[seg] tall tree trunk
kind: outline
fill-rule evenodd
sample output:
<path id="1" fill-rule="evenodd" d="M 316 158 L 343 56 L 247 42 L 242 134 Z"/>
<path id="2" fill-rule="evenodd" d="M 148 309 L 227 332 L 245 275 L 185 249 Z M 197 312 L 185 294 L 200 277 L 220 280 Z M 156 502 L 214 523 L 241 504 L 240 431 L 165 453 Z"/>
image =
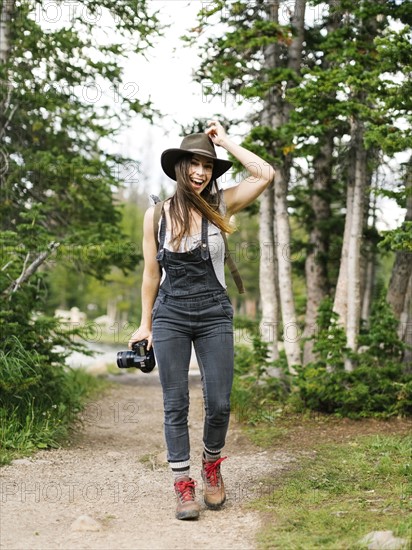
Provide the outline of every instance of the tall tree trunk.
<path id="1" fill-rule="evenodd" d="M 398 333 L 400 338 L 407 346 L 404 353 L 403 362 L 407 373 L 412 373 L 412 269 L 411 252 L 398 251 L 397 250 L 387 294 L 387 301 L 390 304 L 395 315 L 399 320 L 399 324 Z M 411 157 L 408 165 L 405 179 L 406 205 L 405 222 L 412 222 L 412 159 Z"/>
<path id="2" fill-rule="evenodd" d="M 290 161 L 286 158 L 282 166 L 277 169 L 275 177 L 275 203 L 276 227 L 278 243 L 277 250 L 280 298 L 284 331 L 284 345 L 290 372 L 294 373 L 293 365 L 301 365 L 300 334 L 295 307 L 292 280 L 292 271 L 289 252 L 291 248 L 291 233 L 289 221 L 287 197 L 290 172 Z M 296 73 L 300 72 L 304 31 L 304 24 L 306 0 L 295 0 L 294 11 L 291 21 L 293 32 L 293 38 L 288 50 L 288 68 Z M 283 120 L 287 123 L 292 106 L 284 101 L 283 108 Z M 289 88 L 294 85 L 291 81 L 288 84 Z"/>
<path id="3" fill-rule="evenodd" d="M 274 187 L 270 186 L 262 195 L 260 199 L 260 228 L 259 232 L 260 246 L 259 284 L 260 288 L 261 306 L 261 317 L 260 332 L 263 341 L 268 343 L 269 358 L 270 362 L 279 358 L 278 343 L 278 326 L 279 316 L 276 285 L 277 281 L 276 254 L 274 242 Z"/>
<path id="4" fill-rule="evenodd" d="M 292 281 L 292 267 L 290 259 L 290 253 L 291 237 L 286 197 L 289 178 L 287 166 L 283 166 L 276 171 L 275 180 L 275 202 L 277 241 L 276 245 L 277 251 L 280 300 L 282 312 L 284 346 L 290 372 L 295 373 L 293 366 L 301 364 L 300 340 L 300 336 L 294 301 Z"/>
<path id="5" fill-rule="evenodd" d="M 364 127 L 362 122 L 354 118 L 352 121 L 353 130 L 354 146 L 356 151 L 355 170 L 355 176 L 352 211 L 352 216 L 348 246 L 348 251 L 347 268 L 348 272 L 347 277 L 348 284 L 347 289 L 347 321 L 346 326 L 347 346 L 356 353 L 359 330 L 361 306 L 360 285 L 360 256 L 363 228 L 364 210 L 366 183 L 366 151 L 364 145 Z M 345 369 L 349 371 L 353 369 L 351 362 L 348 358 L 345 362 Z"/>
<path id="6" fill-rule="evenodd" d="M 311 207 L 313 214 L 313 225 L 309 235 L 309 247 L 305 263 L 306 286 L 307 300 L 305 319 L 305 326 L 303 334 L 305 340 L 303 360 L 305 365 L 314 360 L 313 342 L 310 338 L 315 334 L 317 313 L 321 302 L 330 292 L 326 258 L 329 250 L 329 234 L 321 228 L 325 221 L 329 219 L 331 214 L 330 199 L 328 192 L 332 175 L 334 140 L 334 131 L 329 130 L 325 133 L 324 140 L 320 144 L 319 150 L 313 162 L 314 172 L 314 179 L 311 197 Z M 332 0 L 329 4 L 329 17 L 326 24 L 328 36 L 337 30 L 341 24 L 341 18 L 336 16 L 336 11 L 338 7 L 336 0 Z M 322 60 L 322 68 L 326 71 L 330 69 L 330 62 L 325 55 Z M 335 100 L 337 92 L 331 92 L 331 99 Z"/>
<path id="7" fill-rule="evenodd" d="M 0 143 L 3 143 L 4 134 L 16 109 L 10 109 L 10 104 L 12 89 L 7 77 L 7 69 L 4 67 L 9 59 L 10 49 L 10 25 L 15 8 L 15 0 L 2 0 L 0 15 L 0 68 L 2 72 L 0 83 L 0 88 L 2 92 L 0 99 Z M 6 176 L 8 171 L 8 153 L 6 147 L 0 147 L 0 188 L 5 189 Z"/>
<path id="8" fill-rule="evenodd" d="M 341 252 L 339 272 L 336 287 L 334 300 L 333 311 L 338 314 L 338 321 L 341 326 L 346 328 L 347 316 L 348 277 L 348 249 L 352 221 L 353 198 L 354 192 L 356 152 L 352 144 L 348 155 L 347 176 L 346 206 L 344 232 Z"/>
<path id="9" fill-rule="evenodd" d="M 305 265 L 307 301 L 306 307 L 305 324 L 303 335 L 305 339 L 312 337 L 316 330 L 316 319 L 320 303 L 329 294 L 329 288 L 326 261 L 329 241 L 321 225 L 330 217 L 331 212 L 326 192 L 330 184 L 333 158 L 333 136 L 330 132 L 326 137 L 326 141 L 321 145 L 318 155 L 314 160 L 314 180 L 311 201 L 314 220 L 312 229 L 309 236 L 309 247 L 306 258 Z M 313 340 L 306 340 L 304 346 L 304 365 L 314 360 L 313 347 Z"/>
<path id="10" fill-rule="evenodd" d="M 277 260 L 275 247 L 276 237 L 274 202 L 274 186 L 273 184 L 260 196 L 260 227 L 259 231 L 260 247 L 259 282 L 261 305 L 261 317 L 260 332 L 263 341 L 268 343 L 269 361 L 279 359 L 278 342 L 278 329 L 279 317 Z M 260 116 L 262 126 L 277 127 L 282 123 L 278 116 L 279 98 L 272 99 L 272 94 L 268 93 L 264 100 L 263 109 Z M 278 47 L 276 43 L 271 43 L 264 49 L 264 67 L 268 72 L 278 65 Z M 279 2 L 268 11 L 268 17 L 271 21 L 278 22 L 278 14 Z"/>
<path id="11" fill-rule="evenodd" d="M 406 294 L 404 311 L 401 315 L 401 322 L 399 328 L 400 339 L 405 343 L 406 346 L 403 359 L 405 373 L 412 374 L 412 276 L 411 274 Z"/>
<path id="12" fill-rule="evenodd" d="M 365 262 L 363 278 L 362 293 L 362 299 L 361 318 L 363 322 L 367 324 L 370 316 L 371 307 L 372 303 L 374 288 L 375 272 L 375 254 L 370 245 L 368 245 L 365 254 Z"/>
<path id="13" fill-rule="evenodd" d="M 398 251 L 395 258 L 387 295 L 387 301 L 391 306 L 394 314 L 399 320 L 401 315 L 404 310 L 407 296 L 408 283 L 412 273 L 412 268 L 411 253 Z"/>
<path id="14" fill-rule="evenodd" d="M 406 303 L 409 297 L 407 292 L 409 281 L 412 275 L 412 267 L 411 252 L 397 251 L 393 267 L 387 294 L 387 302 L 391 305 L 394 315 L 400 320 L 402 312 L 404 312 L 406 307 Z M 407 200 L 406 205 L 405 222 L 412 222 L 412 159 L 411 157 L 407 170 L 405 182 L 405 188 Z"/>
<path id="15" fill-rule="evenodd" d="M 366 325 L 369 319 L 373 297 L 376 266 L 376 255 L 374 242 L 369 239 L 364 246 L 364 252 L 362 255 L 364 265 L 362 271 L 361 294 L 362 305 L 361 310 L 361 319 Z M 371 208 L 371 213 L 369 213 L 369 208 L 365 209 L 365 230 L 369 229 L 373 231 L 373 234 L 376 234 L 376 222 L 377 218 L 376 213 L 376 201 L 377 195 L 374 189 L 378 187 L 372 183 L 372 171 L 369 171 L 370 175 L 368 183 L 372 189 L 370 200 Z M 371 217 L 372 222 L 370 226 L 368 226 L 368 219 Z"/>

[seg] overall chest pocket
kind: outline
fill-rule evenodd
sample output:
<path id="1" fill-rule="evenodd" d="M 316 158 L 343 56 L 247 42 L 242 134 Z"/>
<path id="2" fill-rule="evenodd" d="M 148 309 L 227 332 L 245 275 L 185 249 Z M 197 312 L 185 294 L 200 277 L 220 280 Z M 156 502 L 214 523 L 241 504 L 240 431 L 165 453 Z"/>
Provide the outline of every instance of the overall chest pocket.
<path id="1" fill-rule="evenodd" d="M 167 270 L 171 286 L 175 295 L 180 296 L 197 293 L 207 289 L 207 268 L 204 260 L 197 256 L 193 256 L 183 265 L 169 265 Z"/>

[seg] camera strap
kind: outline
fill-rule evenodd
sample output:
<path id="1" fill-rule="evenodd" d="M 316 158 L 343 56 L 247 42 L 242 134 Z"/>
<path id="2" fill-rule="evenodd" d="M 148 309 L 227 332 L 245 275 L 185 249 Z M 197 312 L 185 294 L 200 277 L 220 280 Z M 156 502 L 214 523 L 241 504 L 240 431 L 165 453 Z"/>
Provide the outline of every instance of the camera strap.
<path id="1" fill-rule="evenodd" d="M 240 274 L 236 265 L 230 253 L 226 234 L 222 231 L 221 234 L 224 242 L 225 250 L 225 262 L 228 266 L 232 277 L 237 287 L 239 293 L 245 293 L 245 289 Z M 158 196 L 153 195 L 149 195 L 155 204 L 154 210 L 153 223 L 154 236 L 156 244 L 156 248 L 158 249 L 159 245 L 158 233 L 159 223 L 161 217 L 163 213 L 164 203 L 166 201 L 161 201 Z"/>

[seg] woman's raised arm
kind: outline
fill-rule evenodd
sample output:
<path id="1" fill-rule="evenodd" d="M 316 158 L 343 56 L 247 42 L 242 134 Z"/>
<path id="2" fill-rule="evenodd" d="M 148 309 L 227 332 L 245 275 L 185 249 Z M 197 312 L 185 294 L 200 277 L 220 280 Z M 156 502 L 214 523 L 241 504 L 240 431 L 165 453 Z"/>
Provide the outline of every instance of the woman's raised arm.
<path id="1" fill-rule="evenodd" d="M 247 177 L 237 185 L 228 189 L 224 190 L 224 198 L 229 216 L 241 210 L 256 199 L 268 186 L 274 178 L 275 172 L 272 166 L 255 154 L 241 146 L 233 142 L 227 135 L 221 124 L 217 121 L 208 121 L 209 126 L 205 131 L 216 145 L 221 146 L 234 156 L 246 169 L 250 173 Z"/>

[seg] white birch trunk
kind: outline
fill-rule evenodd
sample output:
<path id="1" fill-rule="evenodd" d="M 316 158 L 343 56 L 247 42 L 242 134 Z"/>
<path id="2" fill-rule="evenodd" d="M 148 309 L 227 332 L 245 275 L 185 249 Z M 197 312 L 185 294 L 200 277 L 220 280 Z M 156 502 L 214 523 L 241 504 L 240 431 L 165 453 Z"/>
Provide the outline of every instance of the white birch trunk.
<path id="1" fill-rule="evenodd" d="M 274 244 L 274 189 L 272 185 L 261 195 L 260 202 L 260 228 L 259 232 L 260 246 L 260 254 L 259 277 L 261 304 L 261 318 L 260 331 L 262 340 L 268 343 L 269 358 L 270 362 L 279 358 L 278 343 L 278 321 L 279 317 L 276 286 L 277 273 L 276 264 L 276 254 Z"/>
<path id="2" fill-rule="evenodd" d="M 295 308 L 292 280 L 291 249 L 291 238 L 286 196 L 287 190 L 288 176 L 283 169 L 279 169 L 276 173 L 275 178 L 275 204 L 277 239 L 277 253 L 280 299 L 282 313 L 284 346 L 290 372 L 295 375 L 296 371 L 292 366 L 301 364 L 300 333 Z"/>
<path id="3" fill-rule="evenodd" d="M 355 179 L 354 169 L 355 165 L 355 158 L 352 158 L 353 148 L 349 159 L 347 192 L 346 201 L 345 223 L 338 278 L 335 293 L 333 311 L 339 315 L 338 322 L 342 327 L 346 328 L 347 318 L 348 283 L 348 252 L 353 212 L 354 181 Z"/>
<path id="4" fill-rule="evenodd" d="M 268 343 L 269 361 L 279 359 L 278 340 L 278 328 L 279 318 L 277 260 L 275 247 L 274 196 L 274 186 L 273 184 L 260 196 L 260 227 L 259 231 L 260 247 L 259 279 L 261 308 L 261 316 L 260 331 L 262 340 Z M 271 127 L 278 127 L 281 123 L 279 116 L 280 111 L 278 101 L 274 101 L 269 93 L 264 102 L 263 109 L 261 115 L 261 125 Z M 269 70 L 275 68 L 278 63 L 277 45 L 273 42 L 264 49 L 264 69 Z M 268 12 L 268 17 L 271 21 L 278 22 L 278 14 L 279 2 L 275 3 Z M 280 373 L 271 372 L 275 377 L 280 376 Z"/>
<path id="5" fill-rule="evenodd" d="M 360 284 L 360 255 L 363 229 L 364 209 L 364 203 L 366 180 L 366 154 L 363 142 L 363 136 L 364 132 L 362 123 L 358 121 L 354 121 L 355 127 L 354 133 L 355 137 L 356 156 L 355 169 L 355 177 L 353 197 L 352 216 L 349 241 L 348 246 L 347 269 L 347 320 L 346 327 L 347 345 L 353 352 L 357 352 L 357 346 L 359 331 L 361 307 Z M 345 370 L 349 371 L 353 369 L 351 362 L 348 358 L 345 362 Z"/>

